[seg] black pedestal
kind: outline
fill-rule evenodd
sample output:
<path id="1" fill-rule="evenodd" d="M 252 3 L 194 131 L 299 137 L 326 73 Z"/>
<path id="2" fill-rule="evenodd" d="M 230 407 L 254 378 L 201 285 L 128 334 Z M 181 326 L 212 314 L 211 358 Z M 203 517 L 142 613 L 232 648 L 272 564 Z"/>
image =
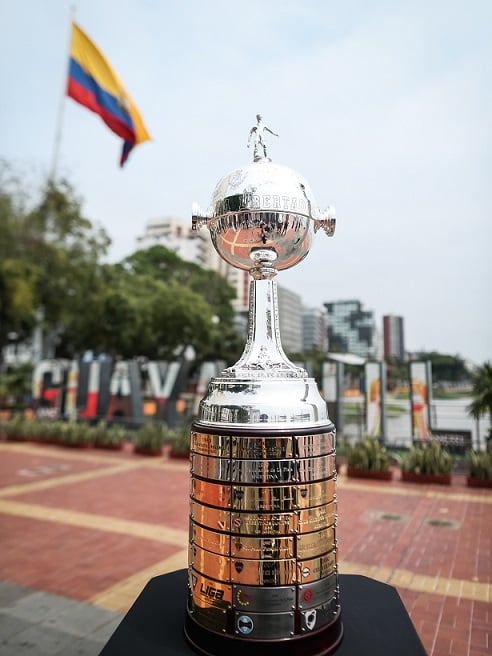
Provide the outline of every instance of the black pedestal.
<path id="1" fill-rule="evenodd" d="M 362 576 L 352 575 L 340 575 L 340 597 L 344 635 L 341 643 L 333 656 L 382 656 L 396 653 L 400 656 L 425 656 L 427 655 L 395 588 Z M 197 656 L 186 640 L 183 632 L 187 592 L 187 571 L 183 569 L 172 573 L 155 577 L 147 584 L 102 651 L 100 656 Z M 252 646 L 252 653 L 259 648 Z"/>

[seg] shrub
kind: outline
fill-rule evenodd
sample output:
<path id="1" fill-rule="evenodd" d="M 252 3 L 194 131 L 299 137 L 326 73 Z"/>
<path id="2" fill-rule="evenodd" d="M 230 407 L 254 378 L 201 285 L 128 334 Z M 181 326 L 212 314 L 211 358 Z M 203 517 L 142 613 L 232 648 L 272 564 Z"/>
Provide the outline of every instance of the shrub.
<path id="1" fill-rule="evenodd" d="M 100 420 L 96 425 L 92 426 L 91 431 L 95 445 L 98 446 L 120 446 L 124 444 L 127 438 L 127 430 L 122 426 L 117 424 L 109 425 L 103 420 Z"/>
<path id="2" fill-rule="evenodd" d="M 49 443 L 59 442 L 64 430 L 65 422 L 56 420 L 46 420 L 40 421 L 34 420 L 30 422 L 31 427 L 30 436 L 37 441 Z"/>
<path id="3" fill-rule="evenodd" d="M 183 426 L 179 428 L 171 431 L 170 430 L 169 435 L 172 452 L 177 453 L 189 453 L 190 449 L 191 432 L 191 428 L 188 426 Z"/>
<path id="4" fill-rule="evenodd" d="M 96 443 L 107 445 L 115 446 L 122 445 L 126 442 L 127 438 L 127 431 L 125 427 L 120 425 L 115 424 L 111 426 L 106 426 L 106 430 L 103 432 L 99 438 L 99 443 L 96 435 Z"/>
<path id="5" fill-rule="evenodd" d="M 469 475 L 471 478 L 475 478 L 483 480 L 492 480 L 492 449 L 484 452 L 478 452 L 472 451 L 468 452 L 467 456 L 469 463 Z"/>
<path id="6" fill-rule="evenodd" d="M 21 415 L 15 415 L 2 423 L 2 431 L 7 437 L 7 439 L 17 440 L 21 441 L 27 439 L 29 436 L 29 422 Z"/>
<path id="7" fill-rule="evenodd" d="M 95 438 L 95 430 L 87 423 L 83 422 L 81 423 L 71 421 L 67 422 L 63 422 L 61 426 L 60 436 L 59 439 L 61 444 L 68 445 L 81 445 L 93 443 Z"/>
<path id="8" fill-rule="evenodd" d="M 368 437 L 352 445 L 348 445 L 347 452 L 347 462 L 348 468 L 369 471 L 388 471 L 390 466 L 389 457 L 384 446 L 375 438 Z"/>
<path id="9" fill-rule="evenodd" d="M 162 449 L 166 438 L 166 425 L 159 423 L 151 423 L 149 422 L 142 425 L 134 435 L 133 442 L 134 447 L 138 449 Z"/>
<path id="10" fill-rule="evenodd" d="M 403 456 L 401 466 L 403 471 L 419 474 L 446 475 L 451 474 L 453 467 L 453 459 L 450 453 L 443 450 L 440 443 L 436 440 L 431 440 L 430 442 L 419 446 L 412 446 L 408 453 Z"/>

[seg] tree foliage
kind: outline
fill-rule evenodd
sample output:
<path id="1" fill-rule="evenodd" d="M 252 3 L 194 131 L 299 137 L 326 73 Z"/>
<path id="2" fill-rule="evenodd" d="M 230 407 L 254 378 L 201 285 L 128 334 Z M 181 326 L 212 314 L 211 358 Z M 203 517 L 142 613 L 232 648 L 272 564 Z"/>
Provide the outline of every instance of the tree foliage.
<path id="1" fill-rule="evenodd" d="M 182 260 L 173 252 L 161 246 L 137 252 L 117 264 L 102 263 L 110 241 L 104 230 L 95 227 L 82 213 L 82 205 L 68 181 L 47 181 L 34 201 L 30 202 L 22 187 L 5 168 L 0 171 L 0 223 L 2 227 L 0 243 L 0 356 L 10 336 L 15 335 L 18 342 L 31 337 L 34 328 L 41 320 L 43 329 L 54 337 L 56 357 L 75 357 L 87 350 L 128 358 L 140 356 L 166 359 L 187 346 L 193 346 L 198 358 L 233 359 L 239 355 L 242 343 L 233 326 L 234 311 L 231 304 L 235 291 L 219 274 Z"/>
<path id="2" fill-rule="evenodd" d="M 454 356 L 433 351 L 428 353 L 417 353 L 418 359 L 430 361 L 432 366 L 432 377 L 434 382 L 447 382 L 456 383 L 470 380 L 470 374 L 463 359 L 458 355 Z"/>
<path id="3" fill-rule="evenodd" d="M 468 407 L 468 410 L 473 417 L 477 419 L 483 415 L 488 414 L 492 425 L 492 362 L 487 362 L 477 368 L 472 377 L 472 395 L 473 399 L 471 403 Z"/>
<path id="4" fill-rule="evenodd" d="M 21 341 L 29 337 L 36 323 L 42 320 L 45 328 L 52 330 L 63 325 L 68 316 L 76 309 L 73 302 L 82 286 L 88 285 L 100 257 L 104 255 L 110 242 L 103 230 L 94 229 L 91 223 L 81 215 L 81 205 L 68 182 L 62 181 L 56 184 L 50 181 L 45 184 L 39 195 L 39 199 L 26 208 L 26 196 L 3 168 L 0 177 L 0 222 L 2 226 L 0 245 L 0 351 L 5 345 L 10 335 L 14 335 Z"/>

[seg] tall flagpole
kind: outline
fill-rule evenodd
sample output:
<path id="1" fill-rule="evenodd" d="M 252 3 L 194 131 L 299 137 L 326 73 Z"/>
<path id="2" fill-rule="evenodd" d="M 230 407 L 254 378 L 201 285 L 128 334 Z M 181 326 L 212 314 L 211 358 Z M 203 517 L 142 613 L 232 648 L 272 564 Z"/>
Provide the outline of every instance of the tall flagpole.
<path id="1" fill-rule="evenodd" d="M 56 126 L 52 160 L 50 174 L 47 181 L 54 183 L 56 178 L 62 138 L 62 133 L 66 96 L 67 81 L 68 73 L 72 31 L 72 24 L 75 18 L 75 6 L 72 5 L 70 9 L 69 22 L 69 30 L 68 41 L 66 49 L 66 70 L 63 82 L 63 86 L 59 104 Z"/>

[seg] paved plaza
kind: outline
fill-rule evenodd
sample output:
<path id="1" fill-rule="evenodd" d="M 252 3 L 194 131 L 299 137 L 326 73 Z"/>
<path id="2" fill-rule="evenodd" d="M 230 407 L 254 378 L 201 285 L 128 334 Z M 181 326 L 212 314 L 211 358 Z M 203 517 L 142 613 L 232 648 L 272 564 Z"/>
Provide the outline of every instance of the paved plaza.
<path id="1" fill-rule="evenodd" d="M 162 457 L 152 458 L 134 454 L 129 446 L 120 452 L 20 443 L 0 442 L 0 653 L 4 656 L 52 655 L 97 656 L 150 577 L 180 569 L 187 566 L 189 462 Z M 492 490 L 467 489 L 464 476 L 454 476 L 452 487 L 401 483 L 397 472 L 392 483 L 347 479 L 343 465 L 338 477 L 338 521 L 339 567 L 341 573 L 361 574 L 396 586 L 429 656 L 485 656 L 492 653 Z M 163 612 L 172 601 L 163 599 Z"/>

